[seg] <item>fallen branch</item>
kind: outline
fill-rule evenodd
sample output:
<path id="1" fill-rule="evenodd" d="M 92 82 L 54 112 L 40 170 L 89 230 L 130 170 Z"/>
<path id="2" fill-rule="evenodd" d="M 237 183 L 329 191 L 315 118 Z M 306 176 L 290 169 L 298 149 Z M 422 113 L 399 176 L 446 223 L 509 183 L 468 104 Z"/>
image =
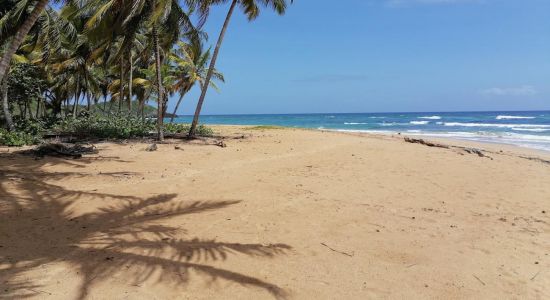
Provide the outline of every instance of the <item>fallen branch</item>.
<path id="1" fill-rule="evenodd" d="M 488 156 L 483 153 L 483 150 L 475 148 L 464 147 L 456 146 L 445 145 L 445 144 L 434 143 L 421 139 L 417 139 L 405 137 L 404 140 L 409 143 L 414 143 L 424 145 L 430 147 L 434 147 L 448 149 L 454 148 L 456 149 L 460 149 L 470 154 L 475 154 L 479 156 L 480 157 L 486 157 L 492 159 L 492 158 Z"/>
<path id="2" fill-rule="evenodd" d="M 481 283 L 485 286 L 486 285 L 480 278 L 475 275 L 472 276 L 475 278 Z"/>
<path id="3" fill-rule="evenodd" d="M 529 280 L 533 281 L 541 272 L 542 271 L 539 271 Z"/>
<path id="4" fill-rule="evenodd" d="M 320 244 L 326 247 L 332 251 L 335 252 L 351 257 L 355 256 L 353 255 L 355 254 L 350 254 L 345 252 L 339 251 L 335 249 L 332 248 L 324 243 L 322 243 Z"/>
<path id="5" fill-rule="evenodd" d="M 83 154 L 97 154 L 98 152 L 97 148 L 93 145 L 87 146 L 79 145 L 81 144 L 70 145 L 62 143 L 44 143 L 39 145 L 34 149 L 29 150 L 24 153 L 26 153 L 34 155 L 38 157 L 43 157 L 47 155 L 52 156 L 60 157 L 64 157 L 81 158 Z"/>

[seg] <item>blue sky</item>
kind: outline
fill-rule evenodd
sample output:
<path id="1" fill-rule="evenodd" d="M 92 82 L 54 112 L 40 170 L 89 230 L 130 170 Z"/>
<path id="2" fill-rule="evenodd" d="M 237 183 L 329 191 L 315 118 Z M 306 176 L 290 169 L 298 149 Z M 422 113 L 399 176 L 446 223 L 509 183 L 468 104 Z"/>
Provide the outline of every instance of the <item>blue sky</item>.
<path id="1" fill-rule="evenodd" d="M 482 110 L 535 110 L 550 109 L 550 0 L 296 0 L 285 16 L 280 17 L 265 9 L 256 21 L 249 23 L 239 10 L 234 17 L 221 50 L 217 68 L 225 74 L 227 81 L 221 85 L 221 92 L 209 91 L 203 110 L 205 114 L 288 113 L 321 112 L 459 111 Z M 205 28 L 209 34 L 211 44 L 216 40 L 228 6 L 219 6 L 214 9 Z M 185 99 L 178 113 L 189 114 L 193 112 L 199 92 L 196 88 Z"/>

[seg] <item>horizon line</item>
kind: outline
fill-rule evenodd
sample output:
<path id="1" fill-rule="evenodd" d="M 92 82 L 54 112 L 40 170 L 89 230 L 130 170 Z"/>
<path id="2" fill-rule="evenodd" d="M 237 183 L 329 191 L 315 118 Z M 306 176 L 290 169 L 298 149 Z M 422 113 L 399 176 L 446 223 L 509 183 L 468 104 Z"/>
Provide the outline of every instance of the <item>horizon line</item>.
<path id="1" fill-rule="evenodd" d="M 247 113 L 225 114 L 204 114 L 201 116 L 243 116 L 266 115 L 320 115 L 331 114 L 335 115 L 344 114 L 402 114 L 423 113 L 429 114 L 438 113 L 513 113 L 511 112 L 520 113 L 545 112 L 550 112 L 550 109 L 546 109 L 542 110 L 484 110 L 474 111 L 476 110 L 468 111 L 406 111 L 408 112 L 400 111 L 374 112 L 341 112 L 337 113 L 333 112 L 321 112 L 299 113 Z M 180 115 L 176 114 L 177 117 L 193 117 L 193 115 Z"/>

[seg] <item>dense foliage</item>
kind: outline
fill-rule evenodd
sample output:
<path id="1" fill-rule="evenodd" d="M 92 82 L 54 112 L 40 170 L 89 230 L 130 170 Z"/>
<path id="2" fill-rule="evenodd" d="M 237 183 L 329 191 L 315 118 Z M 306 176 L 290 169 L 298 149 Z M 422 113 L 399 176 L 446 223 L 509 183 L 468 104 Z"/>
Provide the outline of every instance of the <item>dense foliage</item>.
<path id="1" fill-rule="evenodd" d="M 156 130 L 158 139 L 163 140 L 163 131 L 183 133 L 187 130 L 190 136 L 212 134 L 204 127 L 196 127 L 204 98 L 209 87 L 216 87 L 214 80 L 224 82 L 224 76 L 215 69 L 215 64 L 226 29 L 235 8 L 241 9 L 251 21 L 258 16 L 261 6 L 269 7 L 280 14 L 284 13 L 288 0 L 162 0 L 108 1 L 98 0 L 64 1 L 61 7 L 52 7 L 49 0 L 22 1 L 18 0 L 4 0 L 0 5 L 0 93 L 2 100 L 1 126 L 7 129 L 2 131 L 0 143 L 12 145 L 35 143 L 43 132 L 60 131 L 94 137 L 125 138 L 145 136 Z M 177 99 L 174 115 L 182 100 L 195 87 L 202 89 L 192 126 L 164 124 L 169 99 Z M 204 46 L 208 37 L 201 29 L 207 19 L 211 6 L 224 3 L 231 4 L 213 54 Z M 24 131 L 21 127 L 21 120 L 31 120 L 36 124 L 45 124 L 41 133 Z M 149 102 L 157 105 L 155 110 L 150 110 Z"/>
<path id="2" fill-rule="evenodd" d="M 68 136 L 81 137 L 89 139 L 117 139 L 140 138 L 151 137 L 154 133 L 156 129 L 156 125 L 155 120 L 149 119 L 143 119 L 139 117 L 115 114 L 108 115 L 100 114 L 86 114 L 84 113 L 77 118 L 69 118 L 60 120 L 46 119 L 36 120 L 24 119 L 20 119 L 15 122 L 15 131 L 10 131 L 0 128 L 0 145 L 15 146 L 33 145 L 41 142 L 44 135 L 57 136 Z M 183 134 L 189 131 L 190 124 L 177 124 L 171 123 L 165 125 L 164 129 L 166 133 L 175 134 Z M 206 137 L 215 135 L 212 129 L 201 124 L 197 131 L 197 135 Z"/>

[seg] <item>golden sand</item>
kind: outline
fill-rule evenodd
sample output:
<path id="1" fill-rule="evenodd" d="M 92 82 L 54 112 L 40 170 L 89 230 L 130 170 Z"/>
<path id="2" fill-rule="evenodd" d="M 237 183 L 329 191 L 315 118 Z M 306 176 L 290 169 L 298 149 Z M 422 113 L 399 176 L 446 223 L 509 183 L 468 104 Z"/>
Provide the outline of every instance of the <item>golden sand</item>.
<path id="1" fill-rule="evenodd" d="M 550 155 L 511 147 L 474 145 L 487 150 L 485 157 L 469 154 L 457 148 L 445 149 L 407 143 L 400 138 L 292 129 L 253 130 L 234 126 L 215 128 L 225 136 L 226 147 L 192 144 L 161 144 L 156 152 L 145 152 L 146 143 L 98 143 L 99 154 L 73 160 L 47 157 L 39 160 L 0 148 L 0 297 L 11 298 L 29 296 L 39 299 L 301 299 L 358 299 L 381 298 L 406 299 L 550 299 L 550 164 L 519 156 L 550 159 Z"/>

